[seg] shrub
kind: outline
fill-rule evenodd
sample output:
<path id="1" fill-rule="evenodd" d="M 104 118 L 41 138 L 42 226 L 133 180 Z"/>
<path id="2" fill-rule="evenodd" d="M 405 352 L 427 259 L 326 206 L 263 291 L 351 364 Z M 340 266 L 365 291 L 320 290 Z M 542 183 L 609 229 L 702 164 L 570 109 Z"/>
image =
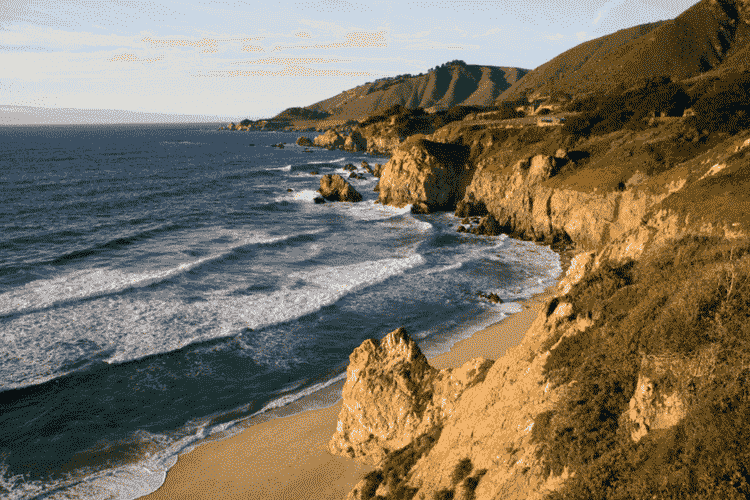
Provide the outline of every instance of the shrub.
<path id="1" fill-rule="evenodd" d="M 454 470 L 451 477 L 451 482 L 454 486 L 459 483 L 471 473 L 473 466 L 470 458 L 464 458 L 459 461 Z"/>
<path id="2" fill-rule="evenodd" d="M 742 73 L 732 73 L 713 83 L 709 88 L 703 89 L 705 93 L 699 96 L 693 105 L 693 109 L 696 115 L 687 119 L 685 124 L 699 131 L 705 130 L 709 132 L 720 131 L 731 133 L 735 133 L 742 129 L 750 127 L 750 70 Z"/>
<path id="3" fill-rule="evenodd" d="M 749 498 L 750 489 L 750 405 L 750 241 L 728 241 L 717 238 L 688 236 L 648 253 L 635 264 L 618 265 L 606 264 L 572 288 L 566 299 L 574 304 L 574 311 L 597 318 L 596 323 L 584 332 L 565 339 L 549 356 L 544 371 L 557 381 L 575 381 L 554 409 L 537 416 L 531 439 L 540 445 L 539 456 L 547 472 L 561 473 L 566 465 L 577 473 L 549 498 L 602 499 L 649 498 Z M 687 415 L 677 426 L 664 430 L 652 430 L 637 443 L 633 443 L 626 428 L 620 427 L 620 420 L 633 393 L 642 354 L 689 355 L 709 343 L 719 352 L 713 376 L 695 379 L 686 400 Z"/>
<path id="4" fill-rule="evenodd" d="M 436 492 L 433 496 L 433 500 L 453 500 L 454 496 L 454 490 L 446 489 L 441 489 Z"/>

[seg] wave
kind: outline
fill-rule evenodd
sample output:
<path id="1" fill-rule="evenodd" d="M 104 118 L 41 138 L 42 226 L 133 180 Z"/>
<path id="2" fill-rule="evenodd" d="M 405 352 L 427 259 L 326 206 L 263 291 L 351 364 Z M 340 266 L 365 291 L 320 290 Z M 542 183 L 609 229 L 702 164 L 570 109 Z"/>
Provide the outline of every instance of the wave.
<path id="1" fill-rule="evenodd" d="M 21 288 L 0 295 L 0 317 L 5 316 L 42 310 L 72 302 L 108 295 L 120 293 L 126 289 L 141 288 L 191 270 L 207 262 L 221 259 L 240 248 L 250 245 L 258 245 L 271 244 L 302 237 L 306 235 L 285 235 L 287 236 L 246 238 L 217 253 L 184 263 L 174 267 L 151 272 L 131 273 L 109 268 L 88 269 L 65 274 L 52 279 L 32 281 Z M 61 259 L 69 260 L 84 253 L 90 255 L 92 251 L 79 251 L 54 260 L 52 263 L 62 263 Z M 119 239 L 105 244 L 112 246 L 121 244 Z M 321 231 L 314 231 L 306 234 L 316 234 Z"/>

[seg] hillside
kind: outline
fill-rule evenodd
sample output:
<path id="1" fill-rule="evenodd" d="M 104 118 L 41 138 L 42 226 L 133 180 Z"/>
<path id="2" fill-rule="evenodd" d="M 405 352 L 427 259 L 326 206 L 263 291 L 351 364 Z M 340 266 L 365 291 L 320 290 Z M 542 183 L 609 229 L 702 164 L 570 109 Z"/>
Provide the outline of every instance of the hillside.
<path id="1" fill-rule="evenodd" d="M 546 94 L 557 89 L 573 94 L 615 85 L 637 78 L 668 75 L 677 80 L 689 78 L 711 71 L 739 70 L 746 67 L 750 50 L 750 3 L 746 0 L 702 0 L 672 20 L 656 22 L 626 29 L 576 46 L 530 72 L 510 88 L 500 95 L 499 100 L 517 99 L 523 92 Z"/>
<path id="2" fill-rule="evenodd" d="M 443 109 L 458 105 L 491 105 L 498 96 L 525 75 L 529 70 L 507 67 L 468 65 L 460 61 L 453 62 L 418 76 L 405 75 L 367 83 L 306 107 L 306 109 L 328 113 L 343 118 L 362 119 L 398 104 L 408 108 L 434 108 Z"/>

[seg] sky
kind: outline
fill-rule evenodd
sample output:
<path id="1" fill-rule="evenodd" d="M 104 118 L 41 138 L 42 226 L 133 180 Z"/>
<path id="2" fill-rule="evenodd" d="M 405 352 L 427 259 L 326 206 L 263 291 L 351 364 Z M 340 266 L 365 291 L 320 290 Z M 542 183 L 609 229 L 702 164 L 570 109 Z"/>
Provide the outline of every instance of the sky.
<path id="1" fill-rule="evenodd" d="M 694 0 L 403 0 L 152 0 L 0 0 L 0 124 L 66 122 L 224 121 L 270 117 L 291 106 L 306 106 L 375 79 L 407 73 L 418 74 L 457 58 L 471 64 L 510 66 L 532 69 L 580 43 L 639 24 L 673 18 L 698 1 Z"/>

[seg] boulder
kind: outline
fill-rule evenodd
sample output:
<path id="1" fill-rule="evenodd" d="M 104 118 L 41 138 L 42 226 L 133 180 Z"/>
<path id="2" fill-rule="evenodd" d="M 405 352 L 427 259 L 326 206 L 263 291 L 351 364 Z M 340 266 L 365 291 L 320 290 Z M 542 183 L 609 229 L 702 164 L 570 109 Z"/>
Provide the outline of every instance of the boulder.
<path id="1" fill-rule="evenodd" d="M 499 223 L 492 214 L 488 214 L 480 220 L 479 224 L 476 226 L 476 230 L 475 234 L 491 236 L 496 236 L 502 233 L 504 228 Z"/>
<path id="2" fill-rule="evenodd" d="M 343 148 L 348 151 L 356 152 L 367 151 L 367 141 L 358 130 L 353 130 L 350 134 L 345 140 Z"/>
<path id="3" fill-rule="evenodd" d="M 462 197 L 459 187 L 465 171 L 465 167 L 468 157 L 469 148 L 461 145 L 440 143 L 418 138 L 404 143 L 394 154 L 381 173 L 379 199 L 380 203 L 401 207 L 407 205 L 420 203 L 428 207 L 430 212 L 452 208 L 456 200 Z"/>
<path id="4" fill-rule="evenodd" d="M 376 177 L 380 177 L 382 172 L 383 166 L 382 164 L 377 163 L 376 162 L 375 167 L 373 170 L 373 175 Z"/>
<path id="5" fill-rule="evenodd" d="M 320 180 L 320 187 L 319 191 L 324 198 L 329 201 L 342 201 L 357 202 L 362 201 L 362 196 L 345 180 L 339 175 L 332 175 L 328 174 L 323 176 Z"/>
<path id="6" fill-rule="evenodd" d="M 457 203 L 455 214 L 456 216 L 464 218 L 472 216 L 485 216 L 488 212 L 484 202 L 476 200 L 474 194 L 470 193 L 467 197 Z"/>
<path id="7" fill-rule="evenodd" d="M 368 162 L 366 161 L 362 161 L 361 164 L 361 168 L 371 174 L 374 174 L 374 172 L 372 168 L 370 167 Z"/>
<path id="8" fill-rule="evenodd" d="M 312 141 L 307 137 L 302 136 L 297 139 L 296 142 L 297 145 L 302 146 L 308 147 L 314 145 L 313 141 Z"/>
<path id="9" fill-rule="evenodd" d="M 563 148 L 558 148 L 554 156 L 558 159 L 563 159 L 565 160 L 569 158 L 567 149 Z"/>
<path id="10" fill-rule="evenodd" d="M 315 197 L 313 200 L 315 204 L 324 204 L 325 202 L 325 200 L 321 197 L 317 196 L 319 197 Z"/>
<path id="11" fill-rule="evenodd" d="M 378 463 L 391 451 L 404 447 L 420 436 L 430 432 L 441 426 L 453 411 L 457 402 L 464 391 L 482 381 L 493 362 L 480 358 L 469 361 L 459 368 L 439 371 L 430 366 L 425 356 L 403 327 L 389 333 L 380 341 L 372 339 L 366 340 L 350 355 L 346 382 L 342 391 L 343 402 L 335 433 L 330 440 L 329 449 L 332 453 L 357 458 L 364 462 Z"/>
<path id="12" fill-rule="evenodd" d="M 548 179 L 556 173 L 556 168 L 558 161 L 553 157 L 545 155 L 537 155 L 532 158 L 528 173 L 528 184 L 531 185 Z"/>
<path id="13" fill-rule="evenodd" d="M 324 147 L 329 149 L 333 149 L 340 148 L 344 146 L 345 140 L 342 136 L 333 130 L 329 130 L 324 133 L 314 138 L 314 146 Z"/>

